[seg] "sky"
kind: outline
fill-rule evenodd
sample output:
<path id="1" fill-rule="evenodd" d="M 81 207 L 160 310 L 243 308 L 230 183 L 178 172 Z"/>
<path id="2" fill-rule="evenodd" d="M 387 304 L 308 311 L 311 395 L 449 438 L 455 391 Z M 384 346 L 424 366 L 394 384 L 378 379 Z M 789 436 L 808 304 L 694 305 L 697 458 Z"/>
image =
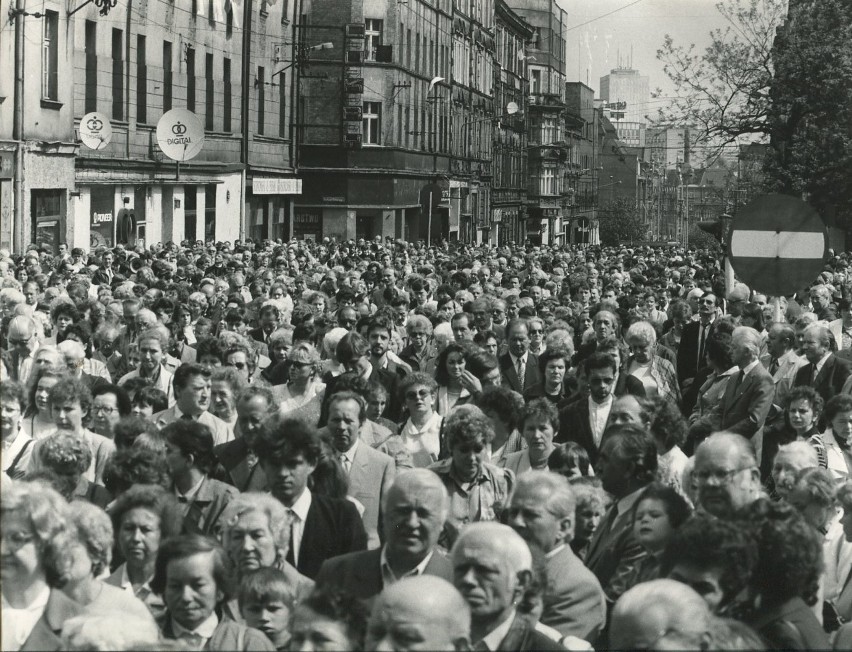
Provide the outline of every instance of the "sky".
<path id="1" fill-rule="evenodd" d="M 606 0 L 557 0 L 567 13 L 567 78 L 571 81 L 579 80 L 593 88 L 597 98 L 600 78 L 619 65 L 619 55 L 623 66 L 629 66 L 632 47 L 632 67 L 648 77 L 651 91 L 661 87 L 664 95 L 672 95 L 673 87 L 662 71 L 662 64 L 656 58 L 656 52 L 661 46 L 667 33 L 672 35 L 676 44 L 688 45 L 695 43 L 699 51 L 710 45 L 710 30 L 728 25 L 716 8 L 717 0 Z M 648 113 L 653 116 L 660 101 L 652 99 Z M 600 17 L 613 11 L 611 15 Z"/>

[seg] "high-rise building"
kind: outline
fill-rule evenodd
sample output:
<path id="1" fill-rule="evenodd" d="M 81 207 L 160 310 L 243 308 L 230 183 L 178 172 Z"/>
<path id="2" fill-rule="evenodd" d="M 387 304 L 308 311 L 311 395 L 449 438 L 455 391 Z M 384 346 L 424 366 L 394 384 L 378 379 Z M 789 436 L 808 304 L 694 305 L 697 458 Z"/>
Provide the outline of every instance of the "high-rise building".
<path id="1" fill-rule="evenodd" d="M 628 67 L 619 67 L 611 70 L 610 74 L 600 78 L 600 97 L 609 113 L 609 117 L 616 129 L 620 140 L 627 146 L 640 147 L 645 146 L 645 126 L 647 122 L 646 116 L 649 110 L 650 93 L 648 76 L 640 75 L 639 71 Z"/>

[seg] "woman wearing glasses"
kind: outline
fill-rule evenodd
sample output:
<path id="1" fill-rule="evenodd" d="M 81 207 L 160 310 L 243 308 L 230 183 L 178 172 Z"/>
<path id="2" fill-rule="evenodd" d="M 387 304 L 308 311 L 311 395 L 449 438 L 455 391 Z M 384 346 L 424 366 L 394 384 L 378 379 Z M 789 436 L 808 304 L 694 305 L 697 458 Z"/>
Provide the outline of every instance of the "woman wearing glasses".
<path id="1" fill-rule="evenodd" d="M 413 466 L 417 468 L 427 467 L 443 456 L 442 451 L 446 452 L 446 446 L 442 439 L 444 418 L 434 410 L 438 386 L 434 379 L 424 372 L 413 372 L 405 377 L 400 383 L 399 392 L 409 417 L 400 430 L 400 437 L 411 458 Z"/>
<path id="2" fill-rule="evenodd" d="M 316 425 L 319 421 L 326 385 L 320 381 L 319 375 L 320 367 L 320 355 L 312 344 L 305 342 L 299 342 L 290 349 L 287 355 L 287 363 L 289 367 L 288 382 L 284 385 L 277 385 L 272 388 L 281 414 L 290 417 L 299 418 L 312 425 Z"/>

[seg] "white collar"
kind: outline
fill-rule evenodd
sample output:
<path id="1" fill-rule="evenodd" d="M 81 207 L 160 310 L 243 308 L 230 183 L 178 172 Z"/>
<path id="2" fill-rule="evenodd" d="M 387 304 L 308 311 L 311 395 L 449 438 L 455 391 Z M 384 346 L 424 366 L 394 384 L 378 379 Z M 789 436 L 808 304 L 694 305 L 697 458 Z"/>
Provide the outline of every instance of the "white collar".
<path id="1" fill-rule="evenodd" d="M 39 610 L 44 611 L 49 600 L 51 591 L 50 586 L 45 585 L 40 593 L 39 592 L 31 603 L 25 607 L 17 608 L 11 606 L 4 595 L 2 595 L 2 608 L 3 612 L 7 612 L 9 610 L 21 612 L 25 611 L 34 612 Z"/>
<path id="2" fill-rule="evenodd" d="M 212 637 L 219 623 L 218 617 L 214 611 L 209 617 L 194 629 L 190 630 L 184 627 L 173 618 L 171 621 L 174 635 L 179 638 L 183 635 L 195 635 L 203 639 L 208 640 Z"/>
<path id="3" fill-rule="evenodd" d="M 385 586 L 398 580 L 408 577 L 416 577 L 424 574 L 426 567 L 429 563 L 435 551 L 430 551 L 419 564 L 409 571 L 405 573 L 400 577 L 397 577 L 388 563 L 386 553 L 386 545 L 382 547 L 380 555 L 380 565 Z"/>
<path id="4" fill-rule="evenodd" d="M 510 353 L 511 358 L 515 367 L 517 367 L 519 361 L 523 361 L 524 364 L 526 364 L 528 358 L 529 350 L 523 354 L 523 355 L 519 357 L 514 355 L 515 354 Z"/>
<path id="5" fill-rule="evenodd" d="M 759 364 L 759 360 L 755 359 L 744 368 L 742 369 L 743 377 L 744 378 Z"/>
<path id="6" fill-rule="evenodd" d="M 311 505 L 312 500 L 311 491 L 306 488 L 298 499 L 294 503 L 289 509 L 298 517 L 303 524 L 306 521 L 307 515 Z"/>
<path id="7" fill-rule="evenodd" d="M 350 464 L 354 463 L 354 459 L 359 442 L 357 438 L 349 450 L 338 454 L 338 458 L 341 455 L 345 456 L 345 457 Z"/>
<path id="8" fill-rule="evenodd" d="M 821 370 L 828 358 L 831 354 L 831 352 L 827 352 L 815 365 L 815 369 L 817 373 Z"/>
<path id="9" fill-rule="evenodd" d="M 491 652 L 494 652 L 499 649 L 500 644 L 506 636 L 515 618 L 515 611 L 513 610 L 507 618 L 499 625 L 485 636 L 480 642 Z"/>
<path id="10" fill-rule="evenodd" d="M 565 548 L 566 544 L 562 543 L 557 546 L 553 549 L 545 554 L 545 559 L 550 559 L 554 557 L 558 554 Z"/>
<path id="11" fill-rule="evenodd" d="M 591 395 L 588 397 L 590 409 L 597 410 L 604 409 L 610 407 L 613 401 L 613 394 L 611 393 L 604 401 L 599 403 L 595 401 Z"/>

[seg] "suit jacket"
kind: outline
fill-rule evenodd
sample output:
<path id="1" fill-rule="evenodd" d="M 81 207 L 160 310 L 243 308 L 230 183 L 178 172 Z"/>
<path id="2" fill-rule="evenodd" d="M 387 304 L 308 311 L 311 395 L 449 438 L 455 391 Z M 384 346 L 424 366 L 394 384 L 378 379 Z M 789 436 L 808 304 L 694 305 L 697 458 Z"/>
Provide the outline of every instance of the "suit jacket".
<path id="1" fill-rule="evenodd" d="M 619 500 L 616 500 L 606 513 L 591 539 L 585 561 L 586 566 L 594 573 L 606 593 L 607 599 L 614 602 L 620 597 L 619 588 L 625 585 L 618 581 L 629 573 L 646 555 L 645 551 L 635 539 L 632 520 L 632 507 L 628 505 L 623 513 L 615 512 L 618 516 L 613 516 L 613 510 L 617 510 Z M 637 501 L 641 490 L 637 490 L 634 494 Z"/>
<path id="2" fill-rule="evenodd" d="M 383 515 L 382 510 L 383 496 L 393 482 L 396 469 L 394 459 L 388 455 L 373 448 L 360 441 L 356 448 L 353 461 L 349 473 L 349 495 L 364 506 L 362 519 L 367 535 L 369 549 L 379 548 L 381 544 L 380 539 L 383 535 Z"/>
<path id="3" fill-rule="evenodd" d="M 565 651 L 564 647 L 538 630 L 536 621 L 525 615 L 516 614 L 507 634 L 498 646 L 498 652 L 552 652 Z"/>
<path id="4" fill-rule="evenodd" d="M 257 327 L 248 331 L 247 335 L 256 342 L 258 342 L 266 346 L 268 345 L 268 341 L 264 337 L 268 338 L 261 327 Z"/>
<path id="5" fill-rule="evenodd" d="M 554 443 L 564 443 L 572 441 L 582 446 L 587 452 L 593 467 L 596 463 L 599 450 L 595 442 L 590 423 L 590 416 L 588 398 L 584 396 L 575 401 L 570 402 L 566 407 L 561 410 L 559 418 L 560 426 L 558 433 L 554 439 Z"/>
<path id="6" fill-rule="evenodd" d="M 772 377 L 759 362 L 737 386 L 737 380 L 740 372 L 734 374 L 728 382 L 725 392 L 719 407 L 721 420 L 720 425 L 721 429 L 739 434 L 758 443 L 761 441 L 763 427 L 772 405 L 775 387 Z"/>
<path id="7" fill-rule="evenodd" d="M 388 394 L 388 404 L 383 415 L 380 415 L 398 423 L 401 417 L 402 407 L 399 397 L 398 384 L 400 380 L 400 376 L 393 372 L 386 369 L 376 369 L 374 366 L 369 378 L 369 382 L 377 382 L 384 386 Z M 327 379 L 326 386 L 325 400 L 322 408 L 319 425 L 323 426 L 327 423 L 328 415 L 328 401 L 335 391 L 335 387 L 340 377 L 337 375 Z"/>
<path id="8" fill-rule="evenodd" d="M 195 498 L 185 502 L 181 499 L 179 504 L 183 518 L 183 529 L 185 533 L 215 536 L 220 529 L 219 518 L 230 500 L 240 493 L 232 486 L 206 476 L 194 497 Z"/>
<path id="9" fill-rule="evenodd" d="M 365 550 L 367 546 L 367 536 L 357 508 L 350 500 L 332 498 L 313 492 L 311 504 L 305 521 L 300 545 L 298 562 L 294 563 L 292 548 L 288 552 L 287 561 L 296 567 L 298 571 L 313 580 L 326 559 L 351 552 Z"/>
<path id="10" fill-rule="evenodd" d="M 84 608 L 57 589 L 51 589 L 49 598 L 42 615 L 21 648 L 22 651 L 49 651 L 62 649 L 60 636 L 64 623 L 69 619 L 84 613 Z"/>
<path id="11" fill-rule="evenodd" d="M 335 557 L 324 562 L 316 578 L 317 588 L 334 588 L 339 589 L 361 600 L 371 600 L 384 589 L 381 567 L 381 549 L 355 552 Z M 452 583 L 453 579 L 453 567 L 446 555 L 436 548 L 422 574 L 438 576 Z"/>
<path id="12" fill-rule="evenodd" d="M 249 463 L 250 452 L 245 439 L 239 438 L 215 447 L 214 452 L 225 472 L 226 476 L 225 480 L 241 492 L 254 491 L 267 491 L 267 479 L 258 461 L 252 467 Z"/>
<path id="13" fill-rule="evenodd" d="M 773 381 L 775 386 L 774 405 L 782 406 L 787 393 L 794 382 L 796 374 L 800 367 L 806 364 L 801 357 L 796 354 L 795 350 L 790 350 L 778 359 L 778 368 L 772 375 Z M 761 362 L 768 371 L 772 363 L 772 357 L 768 353 L 766 356 L 762 356 Z"/>
<path id="14" fill-rule="evenodd" d="M 546 564 L 547 590 L 544 596 L 541 622 L 559 631 L 562 636 L 575 636 L 587 641 L 595 641 L 606 621 L 606 608 L 605 597 L 599 581 L 595 576 L 574 553 L 567 543 L 559 552 L 547 559 Z"/>
<path id="15" fill-rule="evenodd" d="M 699 353 L 700 321 L 691 321 L 683 327 L 680 345 L 678 347 L 676 368 L 678 381 L 682 386 L 685 379 L 694 378 L 699 368 L 705 366 L 704 360 L 699 365 L 698 356 Z M 711 324 L 707 336 L 708 339 L 714 333 L 716 321 L 714 320 Z M 706 350 L 706 339 L 705 341 L 705 352 Z"/>
<path id="16" fill-rule="evenodd" d="M 509 353 L 505 353 L 499 357 L 499 365 L 502 377 L 502 384 L 523 395 L 523 392 L 520 385 L 516 368 Z M 524 388 L 533 386 L 544 382 L 542 374 L 539 368 L 538 357 L 532 353 L 528 353 L 525 367 L 524 378 Z"/>
<path id="17" fill-rule="evenodd" d="M 794 386 L 807 385 L 813 386 L 826 402 L 841 392 L 846 381 L 852 373 L 852 363 L 833 354 L 829 355 L 812 384 L 811 379 L 814 367 L 813 363 L 808 363 L 799 368 L 795 377 Z"/>
<path id="18" fill-rule="evenodd" d="M 412 343 L 399 352 L 399 357 L 407 364 L 411 367 L 412 371 L 422 371 L 431 375 L 434 375 L 438 355 L 437 351 L 432 344 L 428 345 L 424 356 L 418 356 Z"/>

